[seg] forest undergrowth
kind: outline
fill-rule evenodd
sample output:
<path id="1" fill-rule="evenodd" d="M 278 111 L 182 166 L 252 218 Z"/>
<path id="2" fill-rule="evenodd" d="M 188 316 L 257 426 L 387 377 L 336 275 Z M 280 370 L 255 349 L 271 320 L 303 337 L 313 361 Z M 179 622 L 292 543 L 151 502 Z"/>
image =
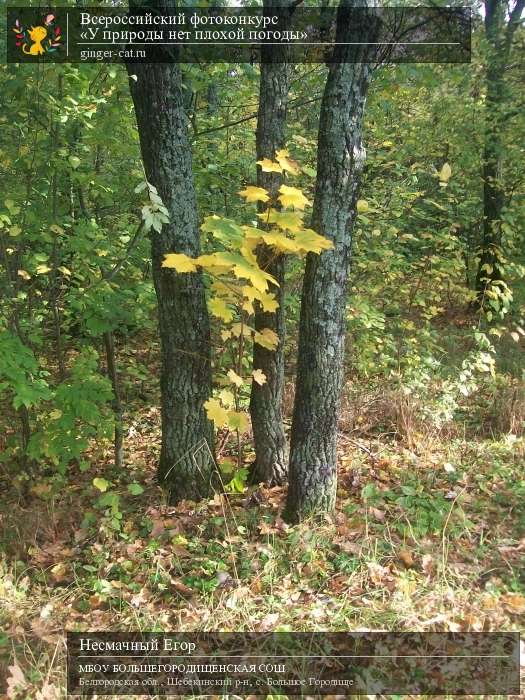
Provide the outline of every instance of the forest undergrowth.
<path id="1" fill-rule="evenodd" d="M 285 495 L 283 487 L 247 486 L 237 470 L 226 491 L 198 504 L 186 500 L 170 508 L 156 483 L 155 470 L 160 434 L 158 408 L 152 408 L 148 392 L 155 390 L 134 377 L 129 387 L 133 394 L 126 434 L 124 468 L 116 473 L 109 442 L 90 446 L 91 469 L 71 468 L 66 489 L 55 474 L 41 475 L 30 487 L 28 499 L 17 485 L 3 484 L 0 604 L 1 649 L 9 683 L 19 689 L 11 697 L 63 698 L 65 644 L 63 631 L 126 630 L 318 631 L 329 630 L 485 631 L 519 630 L 525 615 L 525 476 L 523 470 L 525 443 L 520 430 L 524 401 L 517 388 L 472 395 L 464 400 L 464 419 L 431 426 L 421 400 L 386 386 L 373 391 L 349 380 L 345 388 L 339 438 L 339 483 L 336 514 L 321 521 L 289 526 L 282 517 Z M 235 446 L 224 433 L 218 440 L 218 463 L 227 466 Z M 243 455 L 246 468 L 254 455 L 246 448 Z"/>

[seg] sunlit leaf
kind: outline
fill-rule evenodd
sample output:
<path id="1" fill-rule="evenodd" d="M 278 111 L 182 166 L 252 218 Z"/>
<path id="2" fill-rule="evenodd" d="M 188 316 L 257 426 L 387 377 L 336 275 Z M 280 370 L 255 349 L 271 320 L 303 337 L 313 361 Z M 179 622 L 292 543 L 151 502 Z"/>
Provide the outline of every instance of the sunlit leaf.
<path id="1" fill-rule="evenodd" d="M 321 253 L 324 250 L 328 250 L 334 247 L 333 242 L 310 229 L 305 229 L 294 235 L 294 240 L 299 249 L 305 252 Z"/>
<path id="2" fill-rule="evenodd" d="M 166 255 L 162 263 L 162 267 L 167 268 L 172 268 L 181 273 L 189 273 L 197 271 L 197 265 L 195 264 L 195 260 L 184 254 L 180 253 L 171 253 Z"/>
<path id="3" fill-rule="evenodd" d="M 93 480 L 93 484 L 98 490 L 105 493 L 110 485 L 110 482 L 103 478 L 98 477 L 94 479 Z"/>
<path id="4" fill-rule="evenodd" d="M 258 217 L 265 223 L 274 224 L 280 229 L 289 231 L 293 233 L 300 231 L 303 226 L 303 213 L 299 211 L 279 211 L 272 208 L 267 211 L 258 214 Z"/>
<path id="5" fill-rule="evenodd" d="M 282 173 L 282 169 L 279 163 L 272 161 L 267 158 L 257 161 L 257 163 L 261 168 L 265 172 L 271 172 Z"/>
<path id="6" fill-rule="evenodd" d="M 269 350 L 275 350 L 277 347 L 279 342 L 279 338 L 275 332 L 269 328 L 265 328 L 259 332 L 255 332 L 254 337 L 254 342 Z"/>
<path id="7" fill-rule="evenodd" d="M 248 186 L 243 190 L 238 193 L 245 198 L 247 202 L 264 202 L 268 201 L 269 197 L 268 192 L 264 188 L 253 186 Z"/>
<path id="8" fill-rule="evenodd" d="M 235 430 L 239 430 L 241 433 L 249 431 L 249 418 L 247 414 L 242 412 L 232 411 L 228 415 L 228 427 Z"/>
<path id="9" fill-rule="evenodd" d="M 280 195 L 279 200 L 284 207 L 293 207 L 296 209 L 302 210 L 311 203 L 298 188 L 290 187 L 282 184 L 279 189 Z"/>
<path id="10" fill-rule="evenodd" d="M 215 316 L 227 322 L 231 321 L 233 317 L 233 312 L 227 305 L 223 299 L 219 298 L 211 298 L 208 303 L 208 307 L 211 313 Z"/>
<path id="11" fill-rule="evenodd" d="M 214 423 L 217 428 L 223 427 L 228 425 L 228 412 L 220 403 L 217 399 L 209 399 L 205 402 L 204 406 L 206 410 L 207 416 Z"/>
<path id="12" fill-rule="evenodd" d="M 238 248 L 242 243 L 243 239 L 243 232 L 242 227 L 233 220 L 215 215 L 205 217 L 205 219 L 200 229 L 204 232 L 210 233 L 216 238 L 226 245 L 233 245 Z"/>
<path id="13" fill-rule="evenodd" d="M 244 384 L 243 379 L 232 369 L 230 369 L 227 374 L 228 378 L 235 386 L 240 387 Z"/>
<path id="14" fill-rule="evenodd" d="M 261 386 L 266 383 L 267 379 L 266 375 L 264 373 L 261 369 L 257 369 L 252 371 L 252 376 L 255 382 Z"/>
<path id="15" fill-rule="evenodd" d="M 289 158 L 289 153 L 287 149 L 281 149 L 276 152 L 276 160 L 283 170 L 295 175 L 299 174 L 300 171 L 297 163 Z"/>

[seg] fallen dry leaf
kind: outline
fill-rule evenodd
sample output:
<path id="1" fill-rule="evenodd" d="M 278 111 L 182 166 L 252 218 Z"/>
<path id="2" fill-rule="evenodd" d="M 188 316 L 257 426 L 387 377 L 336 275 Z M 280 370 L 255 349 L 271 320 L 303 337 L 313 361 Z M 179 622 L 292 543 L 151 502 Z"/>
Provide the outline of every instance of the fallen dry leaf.
<path id="1" fill-rule="evenodd" d="M 59 700 L 60 696 L 60 689 L 52 683 L 45 682 L 41 690 L 37 691 L 36 696 L 36 700 Z"/>
<path id="2" fill-rule="evenodd" d="M 139 592 L 131 597 L 130 601 L 133 606 L 138 608 L 148 601 L 151 595 L 150 591 L 147 588 L 143 587 Z"/>
<path id="3" fill-rule="evenodd" d="M 161 518 L 157 519 L 154 519 L 153 522 L 152 529 L 150 535 L 153 538 L 157 538 L 163 533 L 165 529 L 164 522 Z"/>
<path id="4" fill-rule="evenodd" d="M 410 551 L 403 549 L 398 552 L 398 556 L 399 560 L 403 563 L 406 568 L 412 568 L 414 565 L 414 559 Z"/>
<path id="5" fill-rule="evenodd" d="M 263 618 L 257 627 L 257 630 L 263 632 L 270 631 L 274 629 L 279 619 L 279 613 L 270 613 Z"/>
<path id="6" fill-rule="evenodd" d="M 504 608 L 510 613 L 515 614 L 521 614 L 525 613 L 525 596 L 517 593 L 507 593 L 502 595 L 500 599 L 503 604 Z"/>
<path id="7" fill-rule="evenodd" d="M 64 562 L 60 562 L 53 566 L 50 572 L 52 577 L 55 582 L 60 583 L 64 581 L 67 577 L 68 571 L 68 566 Z"/>
<path id="8" fill-rule="evenodd" d="M 385 522 L 386 518 L 386 516 L 385 512 L 379 509 L 374 507 L 370 507 L 369 510 L 373 518 L 379 522 Z"/>
<path id="9" fill-rule="evenodd" d="M 31 629 L 37 637 L 50 644 L 55 644 L 60 639 L 60 635 L 58 634 L 56 629 L 50 620 L 45 620 L 40 618 L 36 618 L 31 621 Z"/>
<path id="10" fill-rule="evenodd" d="M 181 581 L 176 579 L 171 579 L 171 584 L 176 591 L 180 594 L 185 597 L 191 597 L 194 593 L 193 589 L 188 586 Z"/>
<path id="11" fill-rule="evenodd" d="M 422 562 L 421 564 L 423 572 L 428 576 L 431 576 L 434 572 L 434 561 L 432 555 L 426 553 L 422 558 Z"/>
<path id="12" fill-rule="evenodd" d="M 27 682 L 21 669 L 15 661 L 15 664 L 8 667 L 9 676 L 7 678 L 7 689 L 6 694 L 8 698 L 15 698 L 19 692 L 25 690 L 27 687 Z"/>
<path id="13" fill-rule="evenodd" d="M 240 586 L 234 590 L 228 597 L 225 604 L 227 609 L 233 609 L 237 608 L 238 604 L 243 598 L 247 598 L 250 593 L 250 589 L 245 586 Z"/>

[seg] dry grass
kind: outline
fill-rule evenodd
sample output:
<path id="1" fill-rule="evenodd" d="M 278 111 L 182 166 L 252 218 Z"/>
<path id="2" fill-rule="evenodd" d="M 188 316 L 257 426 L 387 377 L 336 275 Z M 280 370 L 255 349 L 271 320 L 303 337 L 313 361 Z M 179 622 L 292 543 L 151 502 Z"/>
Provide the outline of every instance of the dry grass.
<path id="1" fill-rule="evenodd" d="M 167 508 L 153 479 L 160 418 L 156 409 L 137 411 L 127 441 L 129 468 L 119 476 L 112 472 L 109 449 L 99 446 L 97 460 L 90 472 L 72 474 L 66 488 L 48 477 L 36 483 L 28 503 L 12 488 L 1 512 L 0 626 L 6 633 L 0 640 L 0 665 L 20 668 L 24 681 L 16 700 L 64 698 L 65 630 L 257 630 L 434 630 L 453 631 L 518 630 L 523 623 L 525 548 L 523 539 L 525 488 L 522 459 L 523 438 L 466 438 L 460 427 L 429 428 L 416 398 L 395 392 L 345 393 L 339 445 L 340 472 L 337 514 L 322 524 L 304 523 L 291 529 L 282 520 L 284 489 L 259 489 L 255 495 L 224 496 L 202 504 L 183 503 L 178 508 Z M 97 494 L 91 484 L 94 475 L 112 479 L 122 500 L 123 534 L 112 531 L 103 513 L 92 506 Z M 523 407 L 521 394 L 504 390 L 493 396 L 494 404 L 509 408 L 501 429 L 511 426 Z M 146 487 L 142 496 L 130 498 L 125 485 L 137 479 Z M 82 521 L 88 510 L 94 510 L 96 522 L 87 528 Z"/>

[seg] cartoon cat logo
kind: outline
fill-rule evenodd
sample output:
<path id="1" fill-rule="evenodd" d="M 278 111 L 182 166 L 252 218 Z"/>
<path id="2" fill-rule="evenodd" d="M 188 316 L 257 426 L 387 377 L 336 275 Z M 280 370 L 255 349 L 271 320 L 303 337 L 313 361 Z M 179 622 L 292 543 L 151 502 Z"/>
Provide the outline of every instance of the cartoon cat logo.
<path id="1" fill-rule="evenodd" d="M 32 55 L 42 55 L 45 53 L 45 49 L 42 46 L 42 42 L 47 36 L 47 29 L 41 25 L 36 27 L 32 27 L 28 32 L 29 37 L 32 42 L 34 42 L 32 46 L 27 51 L 27 45 L 23 43 L 22 49 L 24 53 Z"/>
<path id="2" fill-rule="evenodd" d="M 16 46 L 20 48 L 24 54 L 36 57 L 44 55 L 46 53 L 54 53 L 61 45 L 61 32 L 60 28 L 56 23 L 54 14 L 48 14 L 43 19 L 43 23 L 36 26 L 26 29 L 21 25 L 19 20 L 17 19 L 13 28 L 16 36 Z"/>

